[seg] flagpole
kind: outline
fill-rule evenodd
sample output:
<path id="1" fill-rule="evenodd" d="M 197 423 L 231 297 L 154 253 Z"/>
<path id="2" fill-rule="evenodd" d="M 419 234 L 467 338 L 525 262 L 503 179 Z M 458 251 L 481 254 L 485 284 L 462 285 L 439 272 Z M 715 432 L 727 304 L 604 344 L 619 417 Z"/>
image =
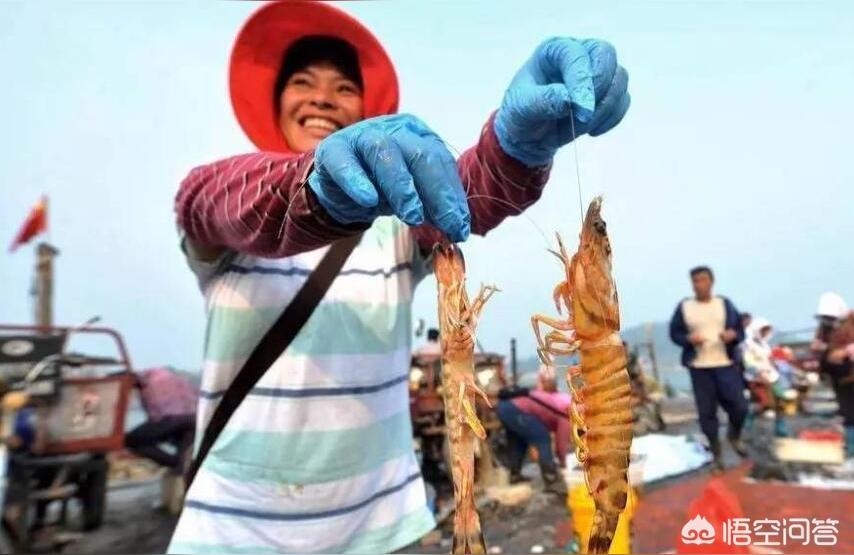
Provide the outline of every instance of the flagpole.
<path id="1" fill-rule="evenodd" d="M 41 201 L 43 205 L 44 236 L 45 240 L 39 243 L 36 248 L 35 289 L 36 293 L 35 318 L 36 325 L 43 328 L 47 328 L 53 325 L 54 258 L 60 253 L 51 243 L 51 227 L 49 223 L 49 200 L 47 194 L 42 194 Z"/>
<path id="2" fill-rule="evenodd" d="M 42 200 L 44 204 L 45 222 L 45 231 L 46 241 L 48 244 L 52 244 L 51 239 L 51 227 L 49 223 L 49 200 L 47 194 L 42 194 Z"/>
<path id="3" fill-rule="evenodd" d="M 52 326 L 53 322 L 53 288 L 54 283 L 53 260 L 59 254 L 58 250 L 47 242 L 42 242 L 37 245 L 36 254 L 35 283 L 36 302 L 35 311 L 35 322 L 37 326 L 44 328 Z"/>

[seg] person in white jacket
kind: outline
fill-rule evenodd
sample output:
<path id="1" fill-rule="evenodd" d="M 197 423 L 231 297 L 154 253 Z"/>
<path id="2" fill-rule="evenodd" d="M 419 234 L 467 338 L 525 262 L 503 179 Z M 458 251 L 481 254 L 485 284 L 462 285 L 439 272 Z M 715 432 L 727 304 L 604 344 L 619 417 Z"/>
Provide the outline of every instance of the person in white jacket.
<path id="1" fill-rule="evenodd" d="M 770 321 L 761 317 L 755 317 L 747 328 L 745 340 L 742 345 L 743 358 L 745 369 L 745 378 L 750 382 L 758 382 L 771 385 L 778 380 L 779 374 L 774 365 L 771 357 L 772 349 L 770 342 L 773 332 L 773 327 Z"/>
<path id="2" fill-rule="evenodd" d="M 747 329 L 745 341 L 741 345 L 745 377 L 750 389 L 759 400 L 763 416 L 775 419 L 775 436 L 788 436 L 787 428 L 782 411 L 777 410 L 778 399 L 783 396 L 787 388 L 773 359 L 773 349 L 771 344 L 774 328 L 770 321 L 761 317 L 754 317 Z"/>

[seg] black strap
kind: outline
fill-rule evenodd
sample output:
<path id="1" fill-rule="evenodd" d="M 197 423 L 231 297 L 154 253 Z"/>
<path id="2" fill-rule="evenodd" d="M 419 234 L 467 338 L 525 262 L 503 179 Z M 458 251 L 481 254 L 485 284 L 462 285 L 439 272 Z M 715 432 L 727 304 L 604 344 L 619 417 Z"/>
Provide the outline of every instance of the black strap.
<path id="1" fill-rule="evenodd" d="M 540 400 L 536 398 L 532 395 L 527 396 L 533 401 L 538 404 L 560 417 L 568 419 L 569 418 L 568 414 L 562 412 Z"/>
<path id="2" fill-rule="evenodd" d="M 187 474 L 185 487 L 188 489 L 203 461 L 233 414 L 248 393 L 284 351 L 297 335 L 319 303 L 340 271 L 348 257 L 361 238 L 360 234 L 334 242 L 325 255 L 278 319 L 267 332 L 255 348 L 223 395 L 208 424 L 200 444 L 198 452 Z"/>
<path id="3" fill-rule="evenodd" d="M 529 388 L 521 387 L 517 385 L 512 385 L 510 386 L 504 387 L 499 390 L 498 395 L 499 400 L 507 400 L 515 398 L 529 395 Z"/>

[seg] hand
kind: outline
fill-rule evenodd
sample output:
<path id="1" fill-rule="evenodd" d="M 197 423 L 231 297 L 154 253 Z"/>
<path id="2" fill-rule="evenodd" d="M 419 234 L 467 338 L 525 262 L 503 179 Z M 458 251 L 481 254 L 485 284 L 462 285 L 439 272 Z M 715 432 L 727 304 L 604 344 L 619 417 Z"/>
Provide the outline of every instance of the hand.
<path id="1" fill-rule="evenodd" d="M 826 350 L 828 346 L 826 343 L 818 339 L 814 339 L 810 345 L 810 349 L 815 352 L 822 352 Z"/>
<path id="2" fill-rule="evenodd" d="M 629 108 L 630 97 L 627 91 L 628 75 L 624 68 L 617 65 L 615 49 L 606 42 L 593 39 L 552 38 L 539 45 L 533 55 L 517 73 L 506 92 L 495 119 L 494 126 L 500 145 L 505 152 L 530 167 L 548 164 L 558 149 L 584 133 L 594 136 L 601 135 L 619 123 Z"/>
<path id="3" fill-rule="evenodd" d="M 14 434 L 7 437 L 2 438 L 0 442 L 12 450 L 16 450 L 20 449 L 23 443 L 20 437 Z"/>
<path id="4" fill-rule="evenodd" d="M 737 334 L 735 330 L 730 329 L 726 329 L 721 332 L 719 336 L 721 340 L 725 343 L 729 343 L 733 341 L 737 338 Z"/>
<path id="5" fill-rule="evenodd" d="M 395 215 L 409 225 L 431 224 L 442 231 L 454 242 L 464 241 L 470 233 L 470 215 L 466 198 L 454 159 L 439 137 L 422 122 L 411 115 L 401 114 L 368 119 L 342 129 L 322 140 L 315 152 L 315 167 L 308 180 L 308 184 L 320 203 L 333 219 L 343 224 L 366 223 L 382 215 Z"/>
<path id="6" fill-rule="evenodd" d="M 690 343 L 691 343 L 695 346 L 699 346 L 703 344 L 705 342 L 705 338 L 700 334 L 695 332 L 690 335 L 688 339 Z"/>
<path id="7" fill-rule="evenodd" d="M 837 348 L 829 351 L 827 355 L 827 360 L 832 364 L 838 365 L 844 363 L 848 356 L 846 348 Z"/>

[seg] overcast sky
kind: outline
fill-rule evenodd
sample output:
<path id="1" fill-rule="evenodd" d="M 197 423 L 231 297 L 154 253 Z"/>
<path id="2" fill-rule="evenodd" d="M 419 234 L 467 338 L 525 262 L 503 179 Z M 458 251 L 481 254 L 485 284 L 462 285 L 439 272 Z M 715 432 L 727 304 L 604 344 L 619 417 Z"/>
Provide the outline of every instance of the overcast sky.
<path id="1" fill-rule="evenodd" d="M 357 2 L 343 6 L 376 32 L 397 65 L 402 88 L 402 110 L 418 115 L 459 151 L 471 145 L 515 72 L 541 40 L 554 35 L 603 38 L 613 43 L 630 75 L 631 108 L 623 123 L 604 137 L 578 141 L 582 195 L 604 194 L 624 326 L 668 319 L 678 299 L 690 292 L 686 269 L 702 262 L 716 269 L 719 292 L 729 295 L 740 309 L 768 317 L 782 329 L 809 326 L 819 293 L 834 289 L 854 303 L 852 130 L 854 126 L 854 3 L 663 3 L 559 2 Z M 245 2 L 185 3 L 6 3 L 0 4 L 3 128 L 0 137 L 0 239 L 8 245 L 31 206 L 43 192 L 50 195 L 51 240 L 62 252 L 56 263 L 56 321 L 70 325 L 97 313 L 126 336 L 136 366 L 171 364 L 185 368 L 199 367 L 204 326 L 202 299 L 178 249 L 172 207 L 178 182 L 193 166 L 253 149 L 233 119 L 226 91 L 226 63 L 234 35 L 255 6 Z M 575 246 L 580 223 L 574 157 L 570 146 L 559 153 L 543 199 L 525 214 L 464 245 L 472 290 L 483 280 L 501 288 L 486 310 L 478 334 L 487 350 L 508 351 L 510 337 L 518 337 L 521 357 L 533 354 L 530 314 L 553 311 L 550 294 L 562 271 L 545 249 L 557 229 Z M 0 255 L 0 322 L 31 322 L 32 246 Z M 435 324 L 435 285 L 431 278 L 419 287 L 414 315 Z"/>

